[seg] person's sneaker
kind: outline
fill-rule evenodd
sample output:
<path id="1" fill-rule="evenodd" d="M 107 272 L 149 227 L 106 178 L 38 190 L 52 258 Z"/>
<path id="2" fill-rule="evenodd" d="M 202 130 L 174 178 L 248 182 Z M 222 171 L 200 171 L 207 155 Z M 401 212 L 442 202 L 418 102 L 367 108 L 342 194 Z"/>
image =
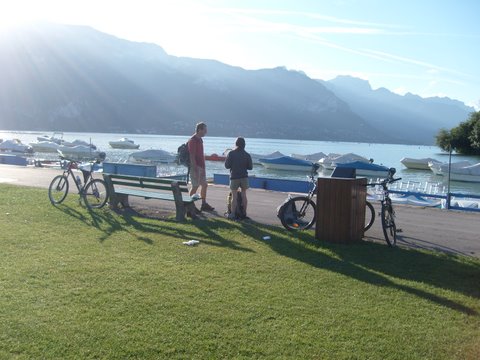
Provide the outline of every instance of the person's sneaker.
<path id="1" fill-rule="evenodd" d="M 203 211 L 212 211 L 215 209 L 212 206 L 207 203 L 203 203 L 200 210 Z"/>

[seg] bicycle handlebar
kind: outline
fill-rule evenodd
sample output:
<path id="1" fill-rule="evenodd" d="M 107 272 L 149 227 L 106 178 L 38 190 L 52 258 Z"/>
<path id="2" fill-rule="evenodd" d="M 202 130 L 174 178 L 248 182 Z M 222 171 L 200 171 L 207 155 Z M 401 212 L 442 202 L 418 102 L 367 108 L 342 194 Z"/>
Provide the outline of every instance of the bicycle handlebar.
<path id="1" fill-rule="evenodd" d="M 397 181 L 401 180 L 403 178 L 399 178 L 393 179 L 393 178 L 391 179 L 387 178 L 378 183 L 372 183 L 365 185 L 368 186 L 373 186 L 382 185 L 390 184 Z"/>

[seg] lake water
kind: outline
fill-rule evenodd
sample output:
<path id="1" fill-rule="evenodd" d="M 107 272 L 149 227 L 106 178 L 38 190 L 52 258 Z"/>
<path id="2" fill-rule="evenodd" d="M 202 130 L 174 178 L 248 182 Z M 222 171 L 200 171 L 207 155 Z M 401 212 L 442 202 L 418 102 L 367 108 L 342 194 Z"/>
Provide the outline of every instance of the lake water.
<path id="1" fill-rule="evenodd" d="M 402 145 L 396 144 L 379 144 L 318 141 L 246 138 L 246 150 L 251 153 L 266 154 L 279 151 L 286 155 L 294 153 L 301 154 L 309 154 L 318 152 L 331 153 L 354 153 L 369 158 L 373 158 L 375 163 L 397 168 L 397 175 L 406 181 L 438 183 L 440 187 L 447 186 L 447 178 L 436 176 L 431 171 L 407 170 L 400 162 L 403 157 L 418 158 L 434 158 L 443 162 L 448 162 L 448 154 L 442 153 L 438 147 L 434 146 Z M 94 143 L 99 150 L 107 152 L 107 161 L 118 162 L 124 162 L 134 150 L 111 149 L 108 142 L 123 137 L 128 137 L 141 146 L 139 150 L 160 149 L 176 153 L 178 146 L 188 140 L 190 136 L 152 135 L 144 134 L 75 133 L 64 132 L 64 140 L 71 141 L 79 139 Z M 222 154 L 225 149 L 234 147 L 235 138 L 227 137 L 212 137 L 207 135 L 204 139 L 205 154 L 217 153 Z M 250 174 L 258 176 L 302 180 L 306 179 L 305 174 L 279 171 L 273 172 L 256 164 Z M 24 132 L 0 131 L 0 138 L 5 139 L 18 138 L 24 143 L 36 142 L 38 136 L 47 134 L 42 132 Z M 469 193 L 480 194 L 480 183 L 451 182 L 451 191 Z M 207 162 L 207 175 L 211 176 L 215 173 L 228 173 L 221 162 Z M 170 165 L 159 170 L 165 173 L 184 173 L 186 169 L 182 166 Z M 475 163 L 480 162 L 480 157 L 453 155 L 452 161 L 468 160 Z M 48 158 L 54 159 L 56 155 L 35 154 L 35 157 L 47 159 Z M 330 173 L 321 173 L 320 175 L 328 176 Z"/>

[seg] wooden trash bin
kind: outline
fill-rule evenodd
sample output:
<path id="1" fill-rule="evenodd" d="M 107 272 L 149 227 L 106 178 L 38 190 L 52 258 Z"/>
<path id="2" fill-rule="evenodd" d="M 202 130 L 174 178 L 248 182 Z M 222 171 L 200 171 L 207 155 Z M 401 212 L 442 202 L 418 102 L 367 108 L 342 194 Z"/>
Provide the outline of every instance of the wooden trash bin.
<path id="1" fill-rule="evenodd" d="M 339 243 L 350 243 L 359 241 L 363 238 L 365 222 L 366 194 L 366 190 L 367 178 L 354 179 L 344 178 L 318 178 L 317 197 L 317 208 L 316 206 L 317 217 L 315 235 L 317 239 L 322 240 Z"/>

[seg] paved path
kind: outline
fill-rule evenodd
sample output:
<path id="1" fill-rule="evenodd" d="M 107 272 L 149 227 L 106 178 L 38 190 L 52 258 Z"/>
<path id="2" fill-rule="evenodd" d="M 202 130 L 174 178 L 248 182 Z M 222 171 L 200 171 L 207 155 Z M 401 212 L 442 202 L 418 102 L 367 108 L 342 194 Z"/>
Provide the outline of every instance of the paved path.
<path id="1" fill-rule="evenodd" d="M 475 257 L 480 258 L 480 213 L 452 211 L 401 205 L 396 205 L 396 210 L 398 227 L 404 231 L 399 234 L 399 245 L 415 248 L 422 248 Z M 0 183 L 8 183 L 20 185 L 47 188 L 52 178 L 61 172 L 59 169 L 12 166 L 0 164 Z M 263 224 L 280 225 L 279 221 L 276 216 L 276 208 L 286 197 L 285 193 L 254 189 L 250 189 L 249 194 L 249 216 L 256 221 Z M 208 189 L 208 202 L 216 208 L 216 214 L 221 217 L 226 208 L 227 187 L 219 185 L 210 185 Z M 131 203 L 134 207 L 135 204 L 163 211 L 174 211 L 173 205 L 169 202 L 150 200 L 146 201 L 133 197 Z M 384 242 L 383 236 L 379 219 L 377 218 L 373 226 L 366 234 L 365 240 Z M 376 204 L 377 210 L 380 204 Z"/>

